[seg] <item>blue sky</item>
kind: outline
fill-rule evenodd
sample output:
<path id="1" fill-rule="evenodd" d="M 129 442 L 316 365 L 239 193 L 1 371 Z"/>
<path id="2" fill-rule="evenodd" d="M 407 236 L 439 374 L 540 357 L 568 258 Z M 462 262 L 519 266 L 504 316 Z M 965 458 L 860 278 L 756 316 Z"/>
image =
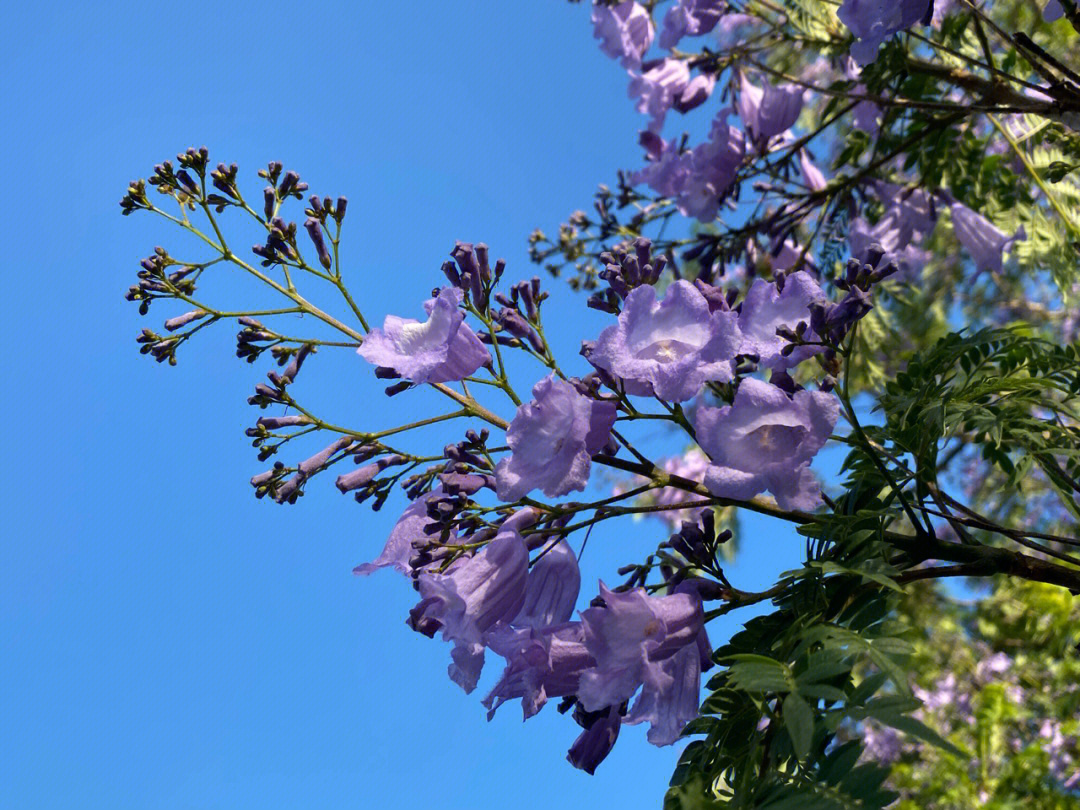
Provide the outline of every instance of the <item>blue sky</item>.
<path id="1" fill-rule="evenodd" d="M 161 367 L 137 353 L 134 336 L 179 311 L 156 306 L 145 320 L 122 298 L 140 259 L 159 243 L 186 259 L 197 246 L 150 216 L 121 217 L 117 203 L 128 181 L 190 145 L 208 144 L 213 160 L 236 161 L 253 197 L 262 186 L 254 172 L 272 158 L 298 170 L 314 192 L 350 196 L 344 258 L 352 288 L 372 321 L 390 312 L 416 316 L 454 239 L 488 242 L 515 278 L 532 276 L 525 237 L 537 225 L 552 233 L 571 210 L 588 206 L 596 184 L 641 160 L 634 136 L 641 123 L 625 96 L 625 75 L 592 41 L 587 7 L 557 3 L 357 3 L 317 4 L 209 3 L 16 4 L 7 10 L 0 75 L 6 190 L 1 204 L 12 232 L 4 258 L 4 456 L 0 484 L 5 527 L 0 563 L 0 806 L 13 808 L 208 809 L 307 807 L 455 808 L 582 806 L 657 807 L 678 751 L 647 746 L 642 728 L 630 728 L 594 778 L 562 761 L 577 727 L 550 707 L 523 727 L 515 705 L 487 724 L 477 693 L 467 697 L 445 677 L 449 647 L 410 632 L 402 623 L 415 594 L 389 571 L 361 582 L 349 570 L 377 552 L 403 501 L 375 515 L 322 484 L 290 509 L 254 500 L 246 480 L 262 469 L 242 432 L 256 417 L 244 400 L 269 363 L 247 366 L 232 356 L 232 329 L 223 327 L 183 350 L 178 368 Z M 334 417 L 360 428 L 382 428 L 426 411 L 433 399 L 387 399 L 358 357 L 320 353 L 303 376 L 304 393 Z M 798 560 L 803 543 L 789 528 L 748 520 L 735 583 L 752 590 Z M 659 524 L 642 522 L 594 531 L 583 564 L 587 583 L 638 557 L 662 538 Z M 597 334 L 605 319 L 553 280 L 548 329 L 572 369 L 579 340 Z M 206 289 L 223 304 L 245 300 L 251 288 L 223 276 Z M 238 242 L 259 236 L 235 221 Z M 436 448 L 454 437 L 434 433 Z"/>

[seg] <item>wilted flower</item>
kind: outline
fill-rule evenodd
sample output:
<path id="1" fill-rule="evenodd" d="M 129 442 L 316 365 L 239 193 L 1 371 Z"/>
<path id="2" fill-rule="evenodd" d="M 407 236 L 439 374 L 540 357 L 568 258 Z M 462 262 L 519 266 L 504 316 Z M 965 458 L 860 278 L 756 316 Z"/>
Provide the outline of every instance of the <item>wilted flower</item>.
<path id="1" fill-rule="evenodd" d="M 618 708 L 613 706 L 601 712 L 587 714 L 596 714 L 588 719 L 588 724 L 568 751 L 567 759 L 573 766 L 592 774 L 613 748 L 618 736 L 622 721 Z M 582 723 L 584 712 L 575 711 L 575 719 Z"/>
<path id="2" fill-rule="evenodd" d="M 657 302 L 655 289 L 650 286 L 638 287 L 630 292 L 616 324 L 605 329 L 598 338 L 589 361 L 623 381 L 626 391 L 637 396 L 656 396 L 665 400 L 679 402 L 688 400 L 697 395 L 708 380 L 729 381 L 733 376 L 732 361 L 739 347 L 741 338 L 734 313 L 721 311 L 710 312 L 707 300 L 691 282 L 680 280 L 668 286 L 663 301 Z"/>
<path id="3" fill-rule="evenodd" d="M 813 509 L 821 501 L 818 485 L 808 463 L 825 444 L 838 418 L 840 405 L 834 396 L 818 391 L 799 390 L 792 398 L 780 388 L 755 378 L 746 378 L 741 382 L 732 405 L 720 408 L 702 407 L 696 413 L 696 433 L 698 442 L 713 462 L 705 476 L 705 486 L 716 496 L 744 500 L 768 489 L 783 509 Z"/>
<path id="4" fill-rule="evenodd" d="M 515 501 L 530 491 L 539 488 L 549 497 L 557 497 L 585 489 L 591 466 L 591 456 L 599 452 L 607 442 L 616 416 L 616 405 L 612 402 L 592 399 L 581 394 L 570 384 L 551 375 L 536 383 L 533 389 L 533 401 L 520 406 L 505 435 L 512 455 L 500 461 L 495 470 L 497 495 L 503 501 Z"/>
<path id="5" fill-rule="evenodd" d="M 382 329 L 372 329 L 356 352 L 375 366 L 391 368 L 401 376 L 415 383 L 438 383 L 460 380 L 490 362 L 490 355 L 471 328 L 463 322 L 465 315 L 459 308 L 464 296 L 460 289 L 445 288 L 424 305 L 429 317 L 425 322 L 388 315 Z"/>

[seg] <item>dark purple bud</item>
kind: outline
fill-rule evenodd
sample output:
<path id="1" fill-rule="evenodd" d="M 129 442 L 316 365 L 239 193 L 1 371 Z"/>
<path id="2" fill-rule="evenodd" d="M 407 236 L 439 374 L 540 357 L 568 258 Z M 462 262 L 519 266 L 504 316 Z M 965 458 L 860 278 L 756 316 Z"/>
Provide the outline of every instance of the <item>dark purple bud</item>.
<path id="1" fill-rule="evenodd" d="M 492 275 L 489 263 L 489 251 L 488 246 L 484 243 L 478 243 L 475 247 L 475 251 L 480 271 L 480 275 L 482 279 L 486 284 L 490 284 L 492 280 Z"/>
<path id="2" fill-rule="evenodd" d="M 335 484 L 343 494 L 360 488 L 367 485 L 375 476 L 379 471 L 379 466 L 376 464 L 368 464 L 353 471 L 342 475 L 337 478 Z"/>
<path id="3" fill-rule="evenodd" d="M 336 201 L 335 205 L 334 214 L 335 219 L 340 223 L 345 215 L 348 202 L 347 198 L 343 196 L 339 196 Z"/>
<path id="4" fill-rule="evenodd" d="M 398 379 L 402 376 L 392 368 L 383 366 L 378 366 L 375 370 L 375 375 L 377 379 Z"/>
<path id="5" fill-rule="evenodd" d="M 462 280 L 453 261 L 449 261 L 444 262 L 441 269 L 448 279 L 453 287 L 458 288 L 462 288 Z"/>
<path id="6" fill-rule="evenodd" d="M 485 486 L 494 489 L 494 479 L 490 476 L 471 474 L 449 473 L 443 473 L 438 476 L 446 492 L 451 495 L 462 495 L 471 496 Z"/>
<path id="7" fill-rule="evenodd" d="M 209 314 L 205 311 L 201 310 L 194 310 L 168 320 L 164 323 L 165 329 L 171 332 L 181 328 L 186 325 L 192 322 L 202 318 Z"/>
<path id="8" fill-rule="evenodd" d="M 317 195 L 312 194 L 309 198 L 309 203 L 313 211 L 319 216 L 322 212 L 322 208 L 323 204 L 321 198 Z"/>
<path id="9" fill-rule="evenodd" d="M 264 212 L 265 218 L 268 222 L 273 217 L 275 202 L 276 204 L 276 196 L 275 189 L 271 186 L 265 187 L 263 192 L 264 196 Z"/>
<path id="10" fill-rule="evenodd" d="M 409 380 L 405 380 L 390 386 L 384 390 L 387 396 L 393 396 L 406 390 L 413 385 Z"/>
<path id="11" fill-rule="evenodd" d="M 294 382 L 295 378 L 307 357 L 312 351 L 312 345 L 305 343 L 297 352 L 281 377 L 286 384 Z"/>
<path id="12" fill-rule="evenodd" d="M 459 242 L 455 242 L 455 246 L 451 253 L 452 258 L 456 261 L 461 272 L 463 280 L 468 277 L 474 304 L 478 307 L 482 306 L 481 269 L 473 245 L 469 243 Z"/>
<path id="13" fill-rule="evenodd" d="M 321 264 L 323 268 L 329 270 L 331 266 L 332 260 L 324 239 L 321 223 L 316 219 L 312 217 L 305 220 L 305 227 L 311 240 L 315 247 Z"/>
<path id="14" fill-rule="evenodd" d="M 269 482 L 277 472 L 274 470 L 269 470 L 252 477 L 250 480 L 251 485 L 257 488 Z"/>
<path id="15" fill-rule="evenodd" d="M 197 196 L 199 193 L 199 188 L 186 170 L 179 170 L 175 176 L 185 191 L 192 196 Z"/>
<path id="16" fill-rule="evenodd" d="M 587 301 L 587 307 L 601 311 L 616 314 L 616 308 L 607 302 L 605 296 L 601 293 L 594 293 Z"/>
<path id="17" fill-rule="evenodd" d="M 354 440 L 350 437 L 342 437 L 316 454 L 302 462 L 298 466 L 299 474 L 308 477 L 325 464 L 328 459 L 335 453 L 349 446 Z"/>
<path id="18" fill-rule="evenodd" d="M 710 312 L 723 311 L 729 311 L 730 307 L 723 289 L 709 284 L 699 278 L 694 281 L 696 287 L 706 300 L 709 306 Z"/>
<path id="19" fill-rule="evenodd" d="M 294 191 L 299 180 L 299 175 L 294 171 L 289 170 L 284 176 L 280 185 L 280 195 L 283 199 Z"/>
<path id="20" fill-rule="evenodd" d="M 312 424 L 312 420 L 306 416 L 302 415 L 286 415 L 288 416 L 270 417 L 262 417 L 257 420 L 257 424 L 265 428 L 270 430 L 282 428 L 308 425 Z"/>
<path id="21" fill-rule="evenodd" d="M 502 276 L 505 270 L 506 262 L 502 257 L 496 260 L 493 272 L 495 281 L 498 281 Z"/>
<path id="22" fill-rule="evenodd" d="M 622 721 L 618 708 L 612 705 L 605 712 L 591 713 L 587 720 L 583 710 L 576 710 L 573 717 L 586 727 L 569 749 L 567 759 L 573 766 L 592 774 L 613 748 L 617 740 Z"/>
<path id="23" fill-rule="evenodd" d="M 257 320 L 247 316 L 243 316 L 238 319 L 239 324 L 252 329 L 262 329 L 265 327 Z"/>
<path id="24" fill-rule="evenodd" d="M 287 502 L 295 502 L 299 487 L 305 478 L 298 474 L 285 481 L 277 490 L 274 496 L 274 500 L 279 504 Z"/>

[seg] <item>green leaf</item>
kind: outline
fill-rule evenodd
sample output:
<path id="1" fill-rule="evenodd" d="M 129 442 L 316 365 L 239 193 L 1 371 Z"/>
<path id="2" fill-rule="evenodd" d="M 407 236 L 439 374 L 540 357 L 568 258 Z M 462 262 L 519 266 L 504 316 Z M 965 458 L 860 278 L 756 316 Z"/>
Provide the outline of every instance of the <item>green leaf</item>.
<path id="1" fill-rule="evenodd" d="M 809 755 L 812 742 L 814 726 L 814 713 L 810 706 L 798 693 L 792 692 L 785 697 L 782 706 L 783 719 L 797 757 L 801 761 L 805 761 Z"/>

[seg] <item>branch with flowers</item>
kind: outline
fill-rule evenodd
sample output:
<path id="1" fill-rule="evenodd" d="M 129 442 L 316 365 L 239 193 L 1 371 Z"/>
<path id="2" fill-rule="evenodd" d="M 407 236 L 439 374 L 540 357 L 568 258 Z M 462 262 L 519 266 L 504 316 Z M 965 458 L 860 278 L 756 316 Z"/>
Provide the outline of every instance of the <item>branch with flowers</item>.
<path id="1" fill-rule="evenodd" d="M 247 401 L 262 412 L 247 433 L 266 468 L 250 480 L 257 497 L 293 505 L 331 469 L 337 489 L 378 510 L 400 490 L 409 501 L 381 552 L 355 573 L 394 568 L 419 592 L 408 625 L 452 644 L 449 677 L 472 693 L 491 654 L 506 665 L 483 702 L 491 716 L 504 701 L 520 700 L 526 719 L 555 697 L 581 728 L 567 758 L 591 774 L 609 753 L 623 725 L 649 724 L 648 741 L 665 746 L 690 736 L 667 797 L 672 807 L 885 807 L 896 795 L 883 787 L 888 762 L 862 761 L 869 744 L 852 729 L 891 727 L 960 758 L 967 752 L 922 722 L 907 668 L 914 650 L 889 619 L 899 595 L 930 580 L 1007 578 L 1080 592 L 1080 428 L 1080 352 L 1064 307 L 1079 281 L 1080 79 L 1042 36 L 1009 30 L 1029 20 L 1018 8 L 903 0 L 899 4 L 682 0 L 672 3 L 596 2 L 591 17 L 603 52 L 621 61 L 648 125 L 640 136 L 647 164 L 597 192 L 594 217 L 578 211 L 551 241 L 538 230 L 531 238 L 532 257 L 556 275 L 567 266 L 611 324 L 583 340 L 580 359 L 557 358 L 545 335 L 548 296 L 539 277 L 516 280 L 485 244 L 455 244 L 428 300 L 372 326 L 339 258 L 348 200 L 311 195 L 297 173 L 270 162 L 259 208 L 243 197 L 237 164 L 212 164 L 207 149 L 189 149 L 128 186 L 122 212 L 157 215 L 197 238 L 208 256 L 177 258 L 161 247 L 145 259 L 128 296 L 145 315 L 173 299 L 182 311 L 138 336 L 142 352 L 174 365 L 185 342 L 218 322 L 236 322 L 236 356 L 276 364 Z M 450 401 L 422 419 L 388 428 L 354 425 L 310 407 L 297 380 L 317 377 L 321 352 L 355 351 L 391 397 L 431 388 Z M 791 523 L 806 539 L 806 563 L 763 592 L 742 591 L 723 570 L 742 510 Z M 673 531 L 645 560 L 624 563 L 580 613 L 581 579 L 571 539 L 587 539 L 594 526 L 632 515 L 664 515 Z M 265 286 L 271 303 L 252 308 L 203 296 L 202 282 L 230 268 Z M 726 100 L 700 144 L 661 135 L 667 118 Z M 706 630 L 711 619 L 769 601 L 774 609 L 715 649 Z M 812 463 L 831 444 L 847 453 L 840 480 L 821 483 Z M 657 458 L 640 439 L 659 422 L 685 454 Z M 1044 16 L 1060 32 L 1077 19 L 1073 0 L 1052 1 Z M 589 486 L 595 464 L 627 477 L 612 495 Z M 1054 506 L 1035 516 L 1016 513 L 1033 488 Z M 231 236 L 244 225 L 258 234 L 249 255 Z M 706 33 L 717 37 L 721 48 L 684 49 Z M 701 676 L 714 671 L 701 703 Z M 975 470 L 959 488 L 957 470 Z"/>

